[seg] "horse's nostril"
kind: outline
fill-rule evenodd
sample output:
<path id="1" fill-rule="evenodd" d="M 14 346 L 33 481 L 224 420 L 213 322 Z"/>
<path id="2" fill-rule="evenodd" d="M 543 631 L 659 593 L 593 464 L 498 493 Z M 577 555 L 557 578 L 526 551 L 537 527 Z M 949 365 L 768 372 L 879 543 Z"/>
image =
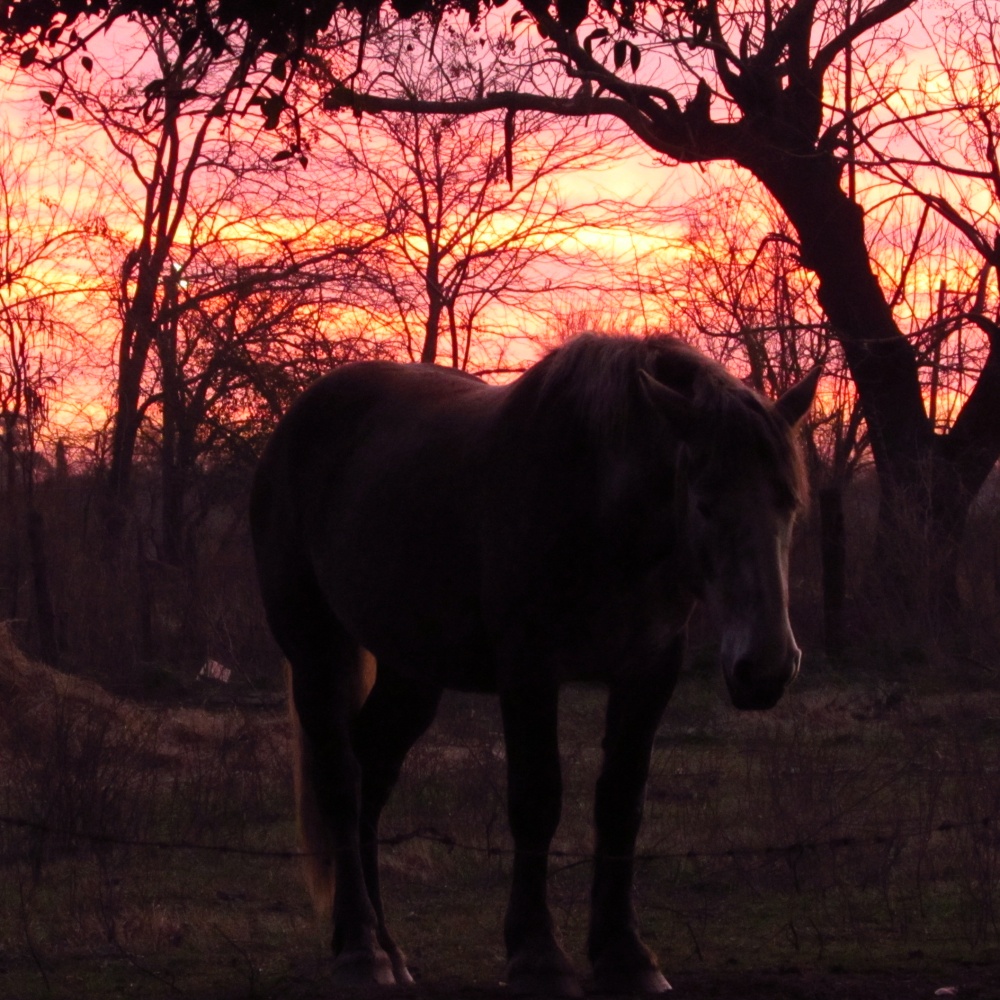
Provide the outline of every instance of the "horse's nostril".
<path id="1" fill-rule="evenodd" d="M 787 684 L 794 676 L 797 660 L 797 656 L 790 661 L 792 669 L 777 676 L 762 669 L 760 664 L 754 659 L 744 656 L 735 661 L 728 677 L 728 687 L 734 707 L 745 710 L 765 710 L 774 707 L 781 698 Z"/>

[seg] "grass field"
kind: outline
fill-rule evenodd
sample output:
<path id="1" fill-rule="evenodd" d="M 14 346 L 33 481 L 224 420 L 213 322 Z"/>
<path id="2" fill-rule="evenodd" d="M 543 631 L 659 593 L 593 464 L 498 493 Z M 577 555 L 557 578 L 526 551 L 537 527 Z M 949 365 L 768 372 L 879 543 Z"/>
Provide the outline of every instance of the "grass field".
<path id="1" fill-rule="evenodd" d="M 657 740 L 636 876 L 642 926 L 681 996 L 738 996 L 728 984 L 779 977 L 776 996 L 793 996 L 790 981 L 913 981 L 913 996 L 932 996 L 934 983 L 969 982 L 963 996 L 993 996 L 993 964 L 1000 962 L 1000 694 L 991 690 L 947 690 L 939 683 L 878 684 L 826 672 L 803 682 L 774 713 L 747 716 L 728 709 L 712 682 L 688 671 Z M 3 697 L 0 850 L 0 997 L 307 997 L 323 995 L 325 943 L 312 917 L 295 858 L 285 721 L 279 709 L 217 711 L 140 706 L 116 701 L 85 685 L 66 683 L 8 651 L 0 657 Z M 455 995 L 494 989 L 503 972 L 501 921 L 511 859 L 504 804 L 503 750 L 495 704 L 488 697 L 452 696 L 410 759 L 384 822 L 385 896 L 394 931 L 425 988 Z M 553 912 L 581 970 L 587 908 L 592 787 L 597 772 L 603 696 L 599 689 L 571 688 L 562 699 L 562 735 L 566 796 L 550 876 Z M 825 996 L 818 985 L 800 995 Z"/>

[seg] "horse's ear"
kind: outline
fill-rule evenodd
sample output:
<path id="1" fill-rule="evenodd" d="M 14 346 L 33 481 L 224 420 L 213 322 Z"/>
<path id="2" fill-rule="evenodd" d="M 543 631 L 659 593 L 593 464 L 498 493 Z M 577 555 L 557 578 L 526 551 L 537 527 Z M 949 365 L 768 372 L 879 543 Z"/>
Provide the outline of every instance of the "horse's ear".
<path id="1" fill-rule="evenodd" d="M 656 379 L 647 370 L 639 369 L 640 386 L 642 393 L 652 406 L 665 417 L 677 435 L 682 439 L 689 437 L 694 425 L 694 406 L 685 396 Z"/>
<path id="2" fill-rule="evenodd" d="M 818 364 L 808 372 L 800 381 L 784 392 L 776 402 L 774 406 L 792 428 L 801 421 L 811 407 L 822 371 L 822 367 Z"/>

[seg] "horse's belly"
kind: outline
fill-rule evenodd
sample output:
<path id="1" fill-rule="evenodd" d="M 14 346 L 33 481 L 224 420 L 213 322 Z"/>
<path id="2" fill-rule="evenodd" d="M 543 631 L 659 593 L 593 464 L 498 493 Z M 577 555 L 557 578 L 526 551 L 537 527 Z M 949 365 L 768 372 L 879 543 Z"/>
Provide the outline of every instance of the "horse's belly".
<path id="1" fill-rule="evenodd" d="M 462 691 L 488 693 L 496 690 L 496 670 L 494 660 L 488 648 L 481 643 L 429 642 L 425 636 L 408 643 L 376 641 L 372 643 L 377 660 L 391 663 L 395 671 L 403 676 L 430 683 L 442 688 Z"/>
<path id="2" fill-rule="evenodd" d="M 334 608 L 362 646 L 370 650 L 379 662 L 389 664 L 396 673 L 444 688 L 477 692 L 488 692 L 496 689 L 495 657 L 482 626 L 477 607 L 467 594 L 447 593 L 429 587 L 404 592 L 395 588 L 374 588 L 361 590 L 365 599 L 358 600 L 356 594 L 334 603 Z"/>

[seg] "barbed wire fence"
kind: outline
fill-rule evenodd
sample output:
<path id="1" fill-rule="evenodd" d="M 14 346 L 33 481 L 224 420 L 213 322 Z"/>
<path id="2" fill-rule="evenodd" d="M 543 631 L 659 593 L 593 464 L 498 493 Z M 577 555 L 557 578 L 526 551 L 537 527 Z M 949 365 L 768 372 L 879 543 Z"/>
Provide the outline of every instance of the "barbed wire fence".
<path id="1" fill-rule="evenodd" d="M 827 850 L 832 851 L 870 846 L 887 846 L 930 834 L 951 835 L 974 829 L 991 830 L 1000 838 L 1000 816 L 985 816 L 967 820 L 944 820 L 928 825 L 925 820 L 916 819 L 900 822 L 892 831 L 862 835 L 844 835 L 800 840 L 776 845 L 744 845 L 708 850 L 693 848 L 685 850 L 636 852 L 634 860 L 644 863 L 685 860 L 796 856 Z M 65 842 L 81 841 L 95 845 L 182 852 L 199 852 L 299 862 L 310 856 L 308 852 L 292 849 L 269 849 L 199 842 L 191 840 L 127 837 L 60 827 L 29 818 L 0 814 L 0 826 L 30 831 L 42 837 L 58 838 Z M 423 841 L 439 845 L 450 851 L 459 851 L 494 857 L 514 857 L 514 848 L 473 844 L 431 826 L 422 826 L 416 829 L 380 838 L 379 846 L 392 848 L 415 841 Z M 559 868 L 591 861 L 592 853 L 576 852 L 554 848 L 548 852 L 550 858 L 563 863 Z"/>
<path id="2" fill-rule="evenodd" d="M 972 856 L 981 849 L 992 858 L 1000 856 L 1000 810 L 978 812 L 961 800 L 948 806 L 937 798 L 898 817 L 883 811 L 850 818 L 843 812 L 828 836 L 807 835 L 794 828 L 777 827 L 778 837 L 768 838 L 735 824 L 725 831 L 716 826 L 706 832 L 706 846 L 686 845 L 691 831 L 670 833 L 667 844 L 637 851 L 634 861 L 648 871 L 649 886 L 677 885 L 683 894 L 686 886 L 722 885 L 776 891 L 789 934 L 796 937 L 795 952 L 815 946 L 821 952 L 839 931 L 823 921 L 822 910 L 832 898 L 834 906 L 842 904 L 848 933 L 863 937 L 871 928 L 854 908 L 879 904 L 865 885 L 865 866 L 894 871 L 900 857 L 921 858 L 932 840 L 943 856 L 967 853 L 970 877 L 988 874 Z M 32 803 L 0 813 L 0 865 L 9 866 L 20 892 L 23 933 L 32 960 L 44 979 L 54 959 L 32 936 L 35 884 L 41 869 L 62 858 L 79 859 L 89 844 L 102 867 L 95 877 L 125 880 L 121 863 L 150 865 L 158 851 L 165 859 L 154 863 L 165 872 L 186 867 L 173 862 L 172 855 L 229 856 L 279 865 L 301 863 L 309 854 L 294 848 L 258 846 L 245 842 L 240 828 L 219 829 L 207 837 L 122 835 L 120 831 L 88 828 L 88 822 L 53 822 L 32 813 Z M 478 827 L 452 827 L 440 812 L 430 814 L 431 823 L 402 823 L 378 841 L 387 853 L 415 844 L 431 845 L 435 872 L 454 862 L 464 872 L 462 856 L 496 860 L 497 866 L 475 890 L 502 880 L 514 853 L 508 837 L 493 844 L 488 831 L 480 841 Z M 659 917 L 688 934 L 698 961 L 711 953 L 718 903 L 697 887 L 691 894 L 662 898 L 651 893 L 642 905 L 668 915 Z M 586 886 L 574 873 L 587 870 L 593 853 L 556 847 L 549 852 L 551 878 L 570 873 L 554 893 L 553 910 L 566 927 L 585 905 Z M 990 944 L 1000 937 L 993 890 L 984 891 L 986 898 L 955 922 L 954 935 Z M 109 934 L 122 962 L 144 975 L 160 981 L 173 976 L 147 963 L 141 947 L 118 930 L 112 913 Z M 929 888 L 916 884 L 916 901 L 904 901 L 911 910 L 922 910 L 926 900 L 936 904 Z M 281 833 L 260 834 L 272 842 L 291 838 L 286 826 Z M 234 933 L 234 949 L 251 948 Z M 412 881 L 424 882 L 423 869 L 418 867 Z M 404 879 L 411 881 L 404 853 Z M 90 906 L 89 897 L 81 896 L 80 906 Z M 308 906 L 286 911 L 306 914 Z M 805 870 L 800 893 L 799 865 Z M 123 907 L 121 893 L 112 902 Z M 80 894 L 88 891 L 88 883 L 81 883 Z M 42 882 L 39 900 L 48 890 Z M 797 942 L 805 934 L 809 943 Z"/>
<path id="3" fill-rule="evenodd" d="M 689 935 L 699 960 L 723 939 L 721 914 L 746 913 L 763 897 L 773 910 L 766 927 L 775 940 L 787 931 L 823 953 L 829 942 L 864 940 L 874 927 L 898 948 L 929 913 L 954 905 L 956 915 L 942 933 L 992 948 L 1000 939 L 1000 759 L 989 740 L 976 755 L 978 731 L 968 724 L 949 737 L 933 727 L 917 726 L 843 756 L 840 741 L 815 745 L 802 728 L 749 730 L 733 744 L 665 743 L 656 778 L 664 783 L 663 795 L 652 795 L 636 861 L 641 904 L 671 931 Z M 49 898 L 63 893 L 61 905 L 78 923 L 117 943 L 126 962 L 160 946 L 148 915 L 132 915 L 133 901 L 149 891 L 179 898 L 176 921 L 203 929 L 259 919 L 257 903 L 288 920 L 307 920 L 309 909 L 294 867 L 308 855 L 295 848 L 283 741 L 272 733 L 239 722 L 188 742 L 151 724 L 108 735 L 117 719 L 69 720 L 70 737 L 49 740 L 40 763 L 32 717 L 7 714 L 19 742 L 5 764 L 9 793 L 0 798 L 0 867 L 19 895 L 0 917 L 21 937 L 43 978 L 58 953 L 45 936 L 65 918 L 52 912 Z M 503 757 L 498 732 L 459 718 L 443 745 L 434 744 L 414 763 L 421 781 L 401 788 L 380 840 L 396 891 L 410 892 L 415 912 L 424 913 L 425 898 L 446 882 L 462 906 L 502 899 L 514 851 L 504 826 Z M 589 793 L 567 784 L 565 820 L 550 855 L 553 909 L 562 927 L 576 927 L 586 909 L 590 853 Z M 594 756 L 579 757 L 580 789 L 590 788 Z M 423 780 L 447 783 L 448 796 L 427 795 Z M 188 868 L 199 870 L 200 885 L 190 886 Z M 235 948 L 253 948 L 234 930 Z M 593 742 L 581 727 L 580 745 Z M 230 907 L 231 896 L 251 904 Z"/>

